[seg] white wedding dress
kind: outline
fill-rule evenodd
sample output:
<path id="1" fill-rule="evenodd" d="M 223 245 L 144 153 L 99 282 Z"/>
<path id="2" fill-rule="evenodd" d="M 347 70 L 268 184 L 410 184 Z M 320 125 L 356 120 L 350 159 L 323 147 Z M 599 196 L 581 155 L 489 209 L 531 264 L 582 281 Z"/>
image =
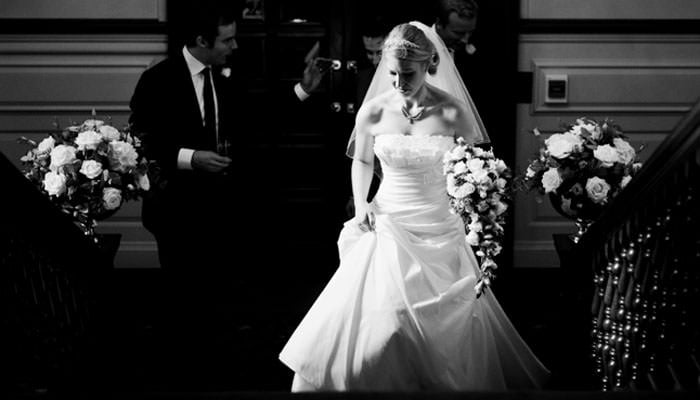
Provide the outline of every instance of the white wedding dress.
<path id="1" fill-rule="evenodd" d="M 376 214 L 376 231 L 362 232 L 353 220 L 346 222 L 338 240 L 340 266 L 281 352 L 280 360 L 318 390 L 408 391 L 413 390 L 491 390 L 539 388 L 549 373 L 533 354 L 511 324 L 490 290 L 476 300 L 474 288 L 479 271 L 477 261 L 465 238 L 465 229 L 460 217 L 450 212 L 442 166 L 443 154 L 454 146 L 454 138 L 445 136 L 410 136 L 383 134 L 375 138 L 374 152 L 382 163 L 383 179 L 372 205 Z"/>

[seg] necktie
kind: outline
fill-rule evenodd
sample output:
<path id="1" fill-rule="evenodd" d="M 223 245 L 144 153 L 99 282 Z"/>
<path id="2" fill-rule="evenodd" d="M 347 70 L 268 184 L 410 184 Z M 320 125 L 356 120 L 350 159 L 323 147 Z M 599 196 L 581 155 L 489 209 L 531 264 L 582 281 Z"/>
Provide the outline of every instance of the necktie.
<path id="1" fill-rule="evenodd" d="M 203 95 L 204 109 L 204 127 L 207 137 L 207 141 L 211 143 L 212 140 L 216 146 L 217 140 L 216 120 L 215 107 L 215 103 L 213 90 L 210 73 L 210 69 L 207 67 L 202 70 L 202 74 L 204 79 Z M 216 149 L 215 145 L 214 149 Z"/>

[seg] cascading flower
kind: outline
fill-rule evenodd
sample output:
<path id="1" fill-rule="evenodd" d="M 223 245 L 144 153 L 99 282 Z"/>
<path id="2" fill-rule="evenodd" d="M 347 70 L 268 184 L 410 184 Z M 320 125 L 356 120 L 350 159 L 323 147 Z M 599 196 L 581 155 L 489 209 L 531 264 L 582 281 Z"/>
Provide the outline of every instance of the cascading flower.
<path id="1" fill-rule="evenodd" d="M 447 191 L 452 211 L 461 217 L 465 225 L 467 243 L 476 248 L 475 254 L 480 258 L 480 268 L 481 274 L 474 289 L 479 297 L 495 278 L 495 271 L 497 264 L 494 259 L 502 250 L 501 242 L 503 237 L 506 212 L 509 208 L 511 172 L 503 161 L 495 157 L 492 151 L 488 151 L 467 144 L 460 138 L 455 148 L 445 154 L 443 170 L 447 180 Z"/>

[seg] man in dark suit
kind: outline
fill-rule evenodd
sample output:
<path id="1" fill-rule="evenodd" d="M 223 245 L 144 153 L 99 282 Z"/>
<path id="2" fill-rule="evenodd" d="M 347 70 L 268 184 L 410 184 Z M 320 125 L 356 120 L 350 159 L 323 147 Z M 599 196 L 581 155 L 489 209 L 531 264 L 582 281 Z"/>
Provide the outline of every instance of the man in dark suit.
<path id="1" fill-rule="evenodd" d="M 241 102 L 219 71 L 237 45 L 235 12 L 203 5 L 193 10 L 188 28 L 187 41 L 181 52 L 155 65 L 143 73 L 132 96 L 130 121 L 133 131 L 143 138 L 144 154 L 154 162 L 151 194 L 143 199 L 142 217 L 144 225 L 156 238 L 163 277 L 163 290 L 159 293 L 163 320 L 158 327 L 164 343 L 163 355 L 165 364 L 172 366 L 179 379 L 190 381 L 215 372 L 216 366 L 224 360 L 213 355 L 233 357 L 231 343 L 220 342 L 228 335 L 233 340 L 234 326 L 223 321 L 232 321 L 236 300 L 236 275 L 243 270 L 241 256 L 234 251 L 245 246 L 235 246 L 233 231 L 240 206 L 232 173 L 239 163 L 225 148 L 233 143 L 234 134 L 242 135 L 244 130 L 238 123 L 246 115 L 240 106 Z"/>
<path id="2" fill-rule="evenodd" d="M 445 43 L 468 90 L 492 141 L 494 141 L 501 128 L 498 124 L 502 119 L 503 101 L 497 96 L 493 95 L 494 84 L 491 77 L 498 74 L 492 71 L 500 71 L 505 67 L 494 62 L 491 56 L 494 50 L 487 48 L 478 50 L 476 46 L 481 47 L 476 36 L 477 22 L 480 10 L 476 0 L 438 0 L 434 28 L 436 32 Z M 481 38 L 485 37 L 482 31 Z M 505 146 L 501 146 L 501 152 Z"/>
<path id="3" fill-rule="evenodd" d="M 269 225 L 265 220 L 270 213 L 264 211 L 264 179 L 259 154 L 249 147 L 251 136 L 265 133 L 263 113 L 275 108 L 252 105 L 237 73 L 223 74 L 223 67 L 236 48 L 237 18 L 240 13 L 220 2 L 199 1 L 188 13 L 188 20 L 183 25 L 185 44 L 182 50 L 143 72 L 132 97 L 130 121 L 133 131 L 143 138 L 144 154 L 154 162 L 150 195 L 143 199 L 142 223 L 156 238 L 163 277 L 163 290 L 159 293 L 162 319 L 157 330 L 164 338 L 164 364 L 171 367 L 178 383 L 218 380 L 223 383 L 247 381 L 245 372 L 253 369 L 241 355 L 250 353 L 250 320 L 255 318 L 257 298 L 264 268 L 266 241 L 261 239 Z M 310 60 L 302 81 L 280 101 L 299 103 L 303 98 L 299 89 L 314 91 L 324 73 Z"/>

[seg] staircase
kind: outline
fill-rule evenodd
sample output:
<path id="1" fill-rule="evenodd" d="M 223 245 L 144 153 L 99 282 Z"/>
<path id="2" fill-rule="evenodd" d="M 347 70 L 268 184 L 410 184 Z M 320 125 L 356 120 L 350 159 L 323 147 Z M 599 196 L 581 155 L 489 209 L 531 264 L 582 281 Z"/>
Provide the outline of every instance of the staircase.
<path id="1" fill-rule="evenodd" d="M 700 386 L 700 250 L 700 103 L 698 103 L 660 146 L 629 185 L 586 233 L 582 245 L 589 265 L 594 273 L 591 315 L 592 325 L 591 355 L 594 359 L 596 376 L 601 390 L 698 390 Z"/>

